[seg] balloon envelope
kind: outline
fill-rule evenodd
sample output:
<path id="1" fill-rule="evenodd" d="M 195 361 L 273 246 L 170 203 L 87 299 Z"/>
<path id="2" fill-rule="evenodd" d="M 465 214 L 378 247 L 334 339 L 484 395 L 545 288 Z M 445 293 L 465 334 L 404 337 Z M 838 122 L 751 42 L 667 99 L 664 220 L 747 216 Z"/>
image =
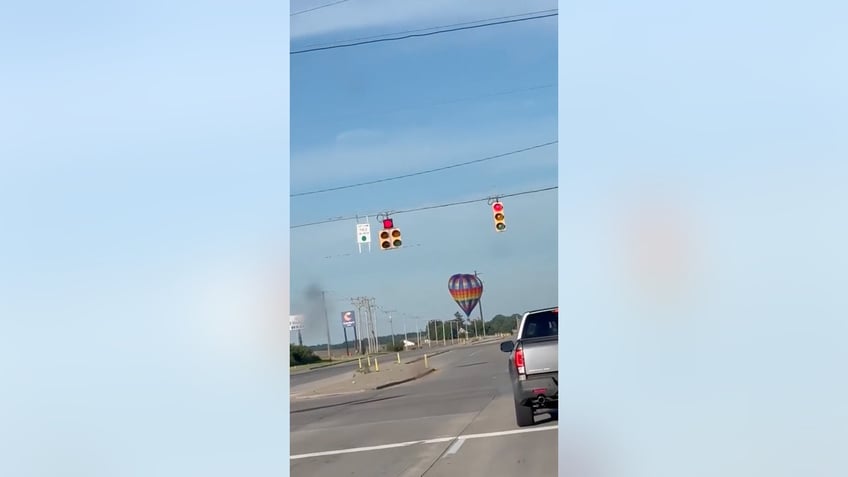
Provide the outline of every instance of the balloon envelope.
<path id="1" fill-rule="evenodd" d="M 478 303 L 483 291 L 483 285 L 479 278 L 472 274 L 455 274 L 449 278 L 448 288 L 451 295 L 456 302 L 465 313 L 469 318 L 471 313 Z"/>

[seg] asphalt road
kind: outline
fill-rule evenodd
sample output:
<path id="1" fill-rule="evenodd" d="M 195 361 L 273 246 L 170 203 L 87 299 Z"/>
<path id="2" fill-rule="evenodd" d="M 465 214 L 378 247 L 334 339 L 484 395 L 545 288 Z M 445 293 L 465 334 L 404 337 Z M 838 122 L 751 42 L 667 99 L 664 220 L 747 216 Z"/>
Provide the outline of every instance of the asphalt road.
<path id="1" fill-rule="evenodd" d="M 355 361 L 352 362 L 324 367 L 308 371 L 297 372 L 290 375 L 290 387 L 300 386 L 304 384 L 352 372 L 359 364 Z M 430 348 L 426 347 L 419 349 L 401 352 L 401 360 L 406 361 L 425 355 L 425 353 L 430 354 L 450 349 L 461 347 L 466 345 L 449 345 L 447 346 L 435 345 Z M 394 359 L 394 354 L 390 353 L 380 357 L 380 359 Z M 501 341 L 506 340 L 510 338 L 503 338 Z"/>
<path id="2" fill-rule="evenodd" d="M 539 415 L 535 426 L 520 429 L 515 424 L 506 357 L 495 343 L 457 349 L 433 358 L 431 362 L 438 371 L 421 380 L 382 390 L 339 396 L 291 401 L 291 475 L 295 477 L 315 477 L 335 475 L 373 477 L 383 476 L 400 477 L 476 477 L 557 476 L 557 422 L 551 415 Z"/>

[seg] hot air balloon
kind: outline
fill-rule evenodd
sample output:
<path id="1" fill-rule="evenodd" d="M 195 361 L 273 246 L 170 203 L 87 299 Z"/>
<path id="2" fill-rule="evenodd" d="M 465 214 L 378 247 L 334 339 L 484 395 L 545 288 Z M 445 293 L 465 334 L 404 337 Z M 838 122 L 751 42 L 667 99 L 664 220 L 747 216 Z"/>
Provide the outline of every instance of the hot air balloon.
<path id="1" fill-rule="evenodd" d="M 471 313 L 478 303 L 483 291 L 483 284 L 477 276 L 472 274 L 455 274 L 449 278 L 448 288 L 451 295 L 456 302 L 465 313 L 469 318 Z"/>

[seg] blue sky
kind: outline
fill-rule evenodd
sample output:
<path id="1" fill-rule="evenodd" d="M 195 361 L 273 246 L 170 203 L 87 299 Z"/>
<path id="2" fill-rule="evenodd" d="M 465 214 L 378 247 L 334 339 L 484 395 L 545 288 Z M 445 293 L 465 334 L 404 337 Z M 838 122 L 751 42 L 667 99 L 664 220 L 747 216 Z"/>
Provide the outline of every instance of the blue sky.
<path id="1" fill-rule="evenodd" d="M 539 20 L 415 39 L 291 56 L 292 113 L 291 193 L 334 187 L 450 165 L 557 140 L 556 69 L 556 17 Z M 308 322 L 304 343 L 327 342 L 322 310 L 305 297 L 311 285 L 326 291 L 332 342 L 341 342 L 340 312 L 350 309 L 349 297 L 372 296 L 384 310 L 395 310 L 395 332 L 402 332 L 404 315 L 410 332 L 414 327 L 413 315 L 425 319 L 450 317 L 458 308 L 447 291 L 447 280 L 452 274 L 479 271 L 485 283 L 483 310 L 488 320 L 497 313 L 509 314 L 554 304 L 556 296 L 556 191 L 504 199 L 509 232 L 495 234 L 487 202 L 394 216 L 409 248 L 394 252 L 357 253 L 354 220 L 292 229 L 292 313 L 306 313 Z M 387 183 L 291 199 L 291 223 L 295 225 L 335 217 L 407 209 L 556 186 L 556 145 L 489 162 Z M 405 2 L 401 10 L 394 1 L 346 3 L 292 17 L 292 50 L 311 45 L 556 8 L 555 2 Z M 381 333 L 389 333 L 388 316 L 380 313 L 378 321 Z M 294 3 L 293 10 L 308 9 L 310 2 Z M 372 214 L 371 223 L 375 234 L 378 224 Z"/>

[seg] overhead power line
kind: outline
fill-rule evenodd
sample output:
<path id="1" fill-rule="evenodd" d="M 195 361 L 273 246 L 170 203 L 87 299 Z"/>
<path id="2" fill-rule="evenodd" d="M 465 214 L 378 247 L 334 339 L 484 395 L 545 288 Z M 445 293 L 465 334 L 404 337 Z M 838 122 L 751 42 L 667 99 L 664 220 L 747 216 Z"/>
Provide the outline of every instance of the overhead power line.
<path id="1" fill-rule="evenodd" d="M 443 27 L 433 27 L 434 31 L 428 31 L 418 32 L 412 31 L 393 34 L 400 36 L 395 36 L 357 41 L 346 43 L 315 47 L 292 51 L 290 55 L 358 46 L 369 44 L 394 41 L 398 41 L 412 38 L 423 37 L 441 34 L 507 24 L 542 19 L 557 16 L 558 12 L 554 11 L 553 13 L 548 13 L 493 21 L 479 20 L 486 23 L 469 22 L 477 24 L 461 24 L 447 25 Z"/>
<path id="2" fill-rule="evenodd" d="M 321 47 L 345 43 L 349 43 L 408 34 L 413 33 L 425 32 L 447 28 L 478 24 L 483 22 L 487 22 L 517 18 L 523 17 L 531 15 L 535 15 L 558 12 L 557 8 L 545 10 L 521 13 L 507 16 L 493 17 L 483 19 L 431 27 L 401 31 L 397 32 L 381 34 L 322 43 L 312 43 L 303 45 L 303 48 Z"/>
<path id="3" fill-rule="evenodd" d="M 488 161 L 556 144 L 559 140 L 555 140 L 544 143 L 487 157 L 427 170 L 395 176 L 347 185 L 291 194 L 291 198 L 347 189 L 359 187 L 417 176 L 438 172 L 450 169 L 474 164 Z"/>
<path id="4" fill-rule="evenodd" d="M 302 14 L 325 8 L 346 2 L 350 0 L 339 0 L 334 2 L 326 4 L 321 5 L 307 9 L 291 13 L 290 15 L 291 17 Z"/>
<path id="5" fill-rule="evenodd" d="M 482 198 L 441 204 L 394 211 L 391 211 L 391 215 L 395 215 L 456 206 L 469 204 L 477 202 L 488 202 L 493 196 L 489 196 Z M 319 221 L 289 226 L 293 229 L 319 225 L 329 223 L 349 220 L 353 220 L 363 217 L 363 215 L 353 215 L 355 216 L 339 217 Z M 558 185 L 549 187 L 519 192 L 501 195 L 497 195 L 498 199 L 503 198 L 519 196 L 544 192 L 558 189 Z M 375 216 L 380 213 L 372 213 L 367 216 Z"/>

